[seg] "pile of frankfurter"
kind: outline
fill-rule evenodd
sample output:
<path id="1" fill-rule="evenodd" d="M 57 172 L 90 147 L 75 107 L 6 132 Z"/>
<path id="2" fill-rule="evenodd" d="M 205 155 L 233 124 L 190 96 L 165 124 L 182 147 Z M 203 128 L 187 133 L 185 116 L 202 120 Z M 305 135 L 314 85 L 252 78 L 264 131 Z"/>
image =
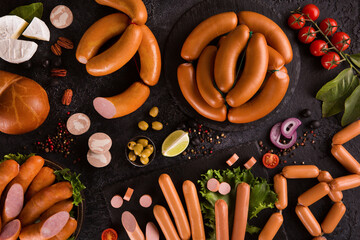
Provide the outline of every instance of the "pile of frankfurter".
<path id="1" fill-rule="evenodd" d="M 206 118 L 216 121 L 222 122 L 226 120 L 233 123 L 248 123 L 259 119 L 265 116 L 275 109 L 282 100 L 285 95 L 289 85 L 289 77 L 284 65 L 290 63 L 293 57 L 292 47 L 287 37 L 280 27 L 270 19 L 256 12 L 242 11 L 237 14 L 230 12 L 221 13 L 210 17 L 199 24 L 189 35 L 185 41 L 181 50 L 181 57 L 188 62 L 180 65 L 177 70 L 178 82 L 183 95 L 189 104 L 200 114 Z M 218 37 L 221 37 L 216 46 L 208 44 Z M 237 63 L 244 60 L 244 67 L 240 71 Z M 192 62 L 197 60 L 196 70 Z"/>
<path id="2" fill-rule="evenodd" d="M 0 164 L 0 192 L 2 200 L 1 217 L 1 228 L 0 239 L 15 240 L 19 238 L 22 240 L 32 240 L 36 239 L 41 240 L 49 239 L 54 240 L 66 240 L 74 233 L 77 227 L 77 221 L 68 214 L 73 209 L 73 204 L 71 198 L 73 194 L 72 186 L 69 181 L 55 182 L 56 178 L 52 168 L 44 166 L 44 159 L 39 156 L 32 156 L 25 161 L 21 166 L 14 160 L 6 160 Z"/>

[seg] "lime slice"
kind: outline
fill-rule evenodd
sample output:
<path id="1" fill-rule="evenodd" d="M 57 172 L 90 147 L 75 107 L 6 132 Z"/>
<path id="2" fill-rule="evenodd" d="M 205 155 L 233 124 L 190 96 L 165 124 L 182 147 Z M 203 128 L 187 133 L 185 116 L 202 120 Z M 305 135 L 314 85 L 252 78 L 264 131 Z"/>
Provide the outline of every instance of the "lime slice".
<path id="1" fill-rule="evenodd" d="M 164 141 L 162 145 L 162 154 L 167 157 L 172 157 L 176 156 L 180 154 L 186 149 L 189 144 L 189 137 L 188 133 L 181 130 L 176 130 L 167 137 Z"/>

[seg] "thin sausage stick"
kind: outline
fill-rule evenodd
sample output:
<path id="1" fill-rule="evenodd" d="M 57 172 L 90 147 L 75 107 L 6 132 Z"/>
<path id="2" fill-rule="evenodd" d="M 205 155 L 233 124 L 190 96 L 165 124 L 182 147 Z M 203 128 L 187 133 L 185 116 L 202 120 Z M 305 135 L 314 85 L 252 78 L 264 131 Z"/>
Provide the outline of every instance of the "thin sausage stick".
<path id="1" fill-rule="evenodd" d="M 169 214 L 166 209 L 162 206 L 158 205 L 155 205 L 153 209 L 153 211 L 155 218 L 157 221 L 164 235 L 167 240 L 180 240 L 180 238 L 172 221 Z"/>
<path id="2" fill-rule="evenodd" d="M 224 200 L 220 199 L 215 202 L 215 214 L 216 234 L 216 240 L 229 240 L 229 233 L 228 214 L 228 206 L 226 202 Z"/>
<path id="3" fill-rule="evenodd" d="M 243 183 L 238 184 L 236 194 L 236 202 L 235 209 L 234 220 L 231 239 L 234 240 L 244 240 L 245 238 L 246 228 L 248 216 L 249 207 L 250 191 L 250 187 L 247 183 L 243 182 Z"/>

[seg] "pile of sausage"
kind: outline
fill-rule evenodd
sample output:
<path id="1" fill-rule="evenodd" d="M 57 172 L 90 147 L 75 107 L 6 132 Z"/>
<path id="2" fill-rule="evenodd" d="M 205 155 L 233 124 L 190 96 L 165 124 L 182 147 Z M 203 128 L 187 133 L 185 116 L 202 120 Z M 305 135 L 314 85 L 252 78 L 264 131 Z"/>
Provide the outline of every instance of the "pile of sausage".
<path id="1" fill-rule="evenodd" d="M 66 240 L 74 233 L 77 227 L 77 222 L 74 218 L 70 217 L 69 212 L 73 209 L 73 204 L 71 199 L 73 192 L 71 184 L 68 181 L 55 183 L 55 179 L 54 170 L 48 167 L 44 167 L 44 159 L 39 156 L 32 156 L 25 161 L 21 166 L 14 160 L 7 160 L 0 164 L 0 194 L 3 201 L 1 216 L 1 228 L 0 239 L 13 240 L 20 238 L 20 240 L 46 239 L 57 240 Z"/>
<path id="2" fill-rule="evenodd" d="M 276 108 L 285 95 L 289 84 L 289 78 L 285 64 L 291 62 L 293 54 L 291 45 L 287 37 L 280 27 L 270 19 L 256 12 L 240 11 L 237 15 L 233 12 L 227 12 L 215 15 L 201 22 L 190 34 L 184 42 L 181 52 L 181 57 L 188 62 L 180 65 L 177 70 L 178 82 L 183 95 L 189 104 L 200 114 L 206 118 L 216 121 L 222 122 L 226 120 L 233 123 L 248 123 L 264 117 Z M 241 73 L 237 73 L 237 63 L 243 51 L 246 57 L 244 67 Z M 217 47 L 207 44 L 223 34 L 228 34 L 221 37 Z M 196 69 L 191 62 L 198 59 Z"/>
<path id="3" fill-rule="evenodd" d="M 161 70 L 161 56 L 159 47 L 156 39 L 151 30 L 144 24 L 147 20 L 147 11 L 144 3 L 140 0 L 121 1 L 115 0 L 96 0 L 97 3 L 117 9 L 124 13 L 117 13 L 111 14 L 102 18 L 93 24 L 84 34 L 79 43 L 76 53 L 76 57 L 79 62 L 86 65 L 86 69 L 88 73 L 94 76 L 102 76 L 110 74 L 118 70 L 126 64 L 138 52 L 140 59 L 140 76 L 143 82 L 135 82 L 124 92 L 118 95 L 111 97 L 99 97 L 94 99 L 93 104 L 96 111 L 103 117 L 108 119 L 121 117 L 136 111 L 146 101 L 150 94 L 150 86 L 156 85 L 159 79 Z M 121 34 L 121 36 L 118 41 L 102 53 L 96 55 L 102 45 L 112 38 Z"/>

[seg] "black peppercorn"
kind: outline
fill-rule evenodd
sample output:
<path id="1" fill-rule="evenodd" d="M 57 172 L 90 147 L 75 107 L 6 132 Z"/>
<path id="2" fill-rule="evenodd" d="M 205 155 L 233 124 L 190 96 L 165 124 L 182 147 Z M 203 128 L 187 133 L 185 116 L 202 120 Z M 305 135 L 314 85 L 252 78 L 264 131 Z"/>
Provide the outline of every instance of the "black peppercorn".
<path id="1" fill-rule="evenodd" d="M 315 120 L 311 122 L 310 123 L 310 128 L 315 129 L 316 129 L 320 127 L 320 121 L 316 120 Z"/>
<path id="2" fill-rule="evenodd" d="M 311 116 L 311 111 L 309 109 L 305 109 L 303 110 L 302 110 L 300 114 L 301 114 L 302 117 L 307 118 Z"/>
<path id="3" fill-rule="evenodd" d="M 42 61 L 42 65 L 45 69 L 46 68 L 50 66 L 50 60 L 48 59 Z"/>

